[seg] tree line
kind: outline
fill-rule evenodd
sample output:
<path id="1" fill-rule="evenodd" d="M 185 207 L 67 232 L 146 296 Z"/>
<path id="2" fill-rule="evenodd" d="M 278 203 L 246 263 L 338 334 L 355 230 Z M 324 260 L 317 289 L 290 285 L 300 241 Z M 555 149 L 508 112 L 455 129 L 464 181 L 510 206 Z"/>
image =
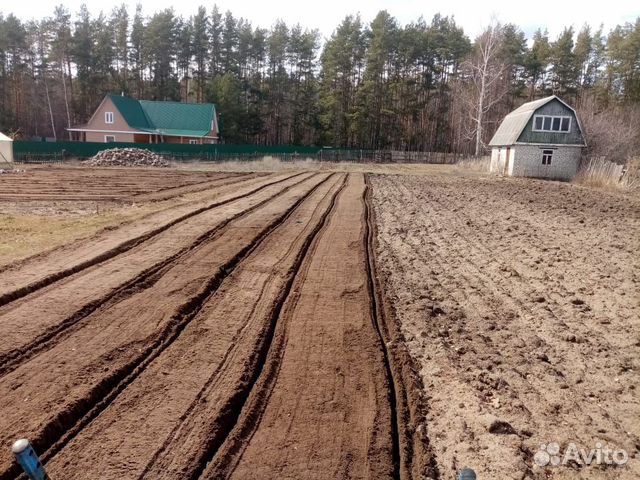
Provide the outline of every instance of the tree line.
<path id="1" fill-rule="evenodd" d="M 640 18 L 607 31 L 587 25 L 576 31 L 569 26 L 553 39 L 541 28 L 529 39 L 517 25 L 493 23 L 476 38 L 470 39 L 452 17 L 437 14 L 429 21 L 422 18 L 403 26 L 386 11 L 382 11 L 367 25 L 357 14 L 344 17 L 329 38 L 323 39 L 318 30 L 279 21 L 269 28 L 255 26 L 248 20 L 214 8 L 201 7 L 188 19 L 168 9 L 146 16 L 139 5 L 133 13 L 124 5 L 93 17 L 85 5 L 74 16 L 63 6 L 58 6 L 50 17 L 25 22 L 12 15 L 0 16 L 0 129 L 26 138 L 41 137 L 68 138 L 67 126 L 86 122 L 106 93 L 121 93 L 142 99 L 216 103 L 225 141 L 235 143 L 316 145 L 356 148 L 481 153 L 504 115 L 525 101 L 556 93 L 583 112 L 586 124 L 609 150 L 618 150 L 605 136 L 612 123 L 628 130 L 629 122 L 637 120 L 640 101 Z M 627 132 L 637 142 L 634 130 Z"/>

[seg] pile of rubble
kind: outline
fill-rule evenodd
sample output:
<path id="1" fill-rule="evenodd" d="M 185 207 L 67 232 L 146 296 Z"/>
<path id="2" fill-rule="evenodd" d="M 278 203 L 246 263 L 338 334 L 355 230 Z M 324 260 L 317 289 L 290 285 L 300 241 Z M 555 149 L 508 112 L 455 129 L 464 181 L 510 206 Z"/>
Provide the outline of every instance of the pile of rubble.
<path id="1" fill-rule="evenodd" d="M 148 150 L 133 148 L 115 148 L 106 150 L 99 152 L 93 157 L 85 162 L 85 164 L 98 167 L 109 166 L 142 167 L 148 166 L 155 167 L 168 167 L 169 163 L 160 156 Z"/>

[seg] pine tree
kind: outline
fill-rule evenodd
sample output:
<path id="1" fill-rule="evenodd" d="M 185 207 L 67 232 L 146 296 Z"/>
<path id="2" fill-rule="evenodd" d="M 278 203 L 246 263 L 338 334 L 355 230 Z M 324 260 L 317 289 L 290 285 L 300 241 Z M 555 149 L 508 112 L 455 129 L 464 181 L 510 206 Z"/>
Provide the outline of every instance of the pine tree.
<path id="1" fill-rule="evenodd" d="M 173 69 L 173 64 L 176 60 L 177 48 L 178 24 L 173 9 L 169 8 L 153 15 L 146 26 L 144 38 L 152 72 L 151 87 L 153 94 L 153 99 L 160 100 L 176 100 L 180 99 L 179 90 L 179 83 L 177 77 L 177 72 Z"/>
<path id="2" fill-rule="evenodd" d="M 129 16 L 126 5 L 122 4 L 121 6 L 114 9 L 111 15 L 111 19 L 110 24 L 115 36 L 114 45 L 114 51 L 116 80 L 117 87 L 120 92 L 129 93 L 128 77 L 129 69 Z"/>
<path id="3" fill-rule="evenodd" d="M 142 7 L 137 4 L 130 37 L 129 62 L 135 81 L 135 85 L 134 89 L 138 98 L 143 98 L 145 93 L 144 82 L 144 73 L 147 63 L 144 34 L 145 30 L 144 20 L 142 14 Z"/>
<path id="4" fill-rule="evenodd" d="M 579 72 L 576 67 L 576 63 L 573 38 L 574 34 L 573 27 L 569 27 L 564 29 L 557 39 L 551 46 L 551 85 L 553 93 L 566 98 L 568 97 L 575 98 L 577 91 Z"/>
<path id="5" fill-rule="evenodd" d="M 195 62 L 195 66 L 194 75 L 196 79 L 196 102 L 202 102 L 204 97 L 204 90 L 207 74 L 207 66 L 209 38 L 209 21 L 205 7 L 198 7 L 198 13 L 192 18 L 193 40 L 193 51 Z"/>

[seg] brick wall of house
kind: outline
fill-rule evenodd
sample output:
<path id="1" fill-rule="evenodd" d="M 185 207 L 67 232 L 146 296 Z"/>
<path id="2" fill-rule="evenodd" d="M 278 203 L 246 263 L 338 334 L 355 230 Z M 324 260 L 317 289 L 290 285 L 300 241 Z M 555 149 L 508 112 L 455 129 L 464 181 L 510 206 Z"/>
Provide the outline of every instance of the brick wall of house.
<path id="1" fill-rule="evenodd" d="M 554 179 L 569 180 L 573 178 L 577 172 L 580 164 L 582 149 L 581 147 L 568 146 L 548 147 L 533 145 L 516 145 L 511 175 Z M 543 165 L 542 160 L 543 150 L 552 150 L 553 153 L 551 161 L 551 165 Z"/>

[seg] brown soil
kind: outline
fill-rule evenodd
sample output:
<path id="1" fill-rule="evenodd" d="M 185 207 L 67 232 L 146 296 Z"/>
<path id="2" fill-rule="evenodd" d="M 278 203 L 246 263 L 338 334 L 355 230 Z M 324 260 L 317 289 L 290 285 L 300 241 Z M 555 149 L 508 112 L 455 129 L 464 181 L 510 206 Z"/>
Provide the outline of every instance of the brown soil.
<path id="1" fill-rule="evenodd" d="M 19 175 L 0 175 L 0 206 L 3 201 L 35 200 L 116 201 L 135 201 L 158 200 L 208 188 L 218 179 L 227 178 L 228 174 L 213 172 L 185 172 L 174 170 L 162 170 L 147 168 L 88 168 L 54 167 L 32 167 Z"/>
<path id="2" fill-rule="evenodd" d="M 640 230 L 640 201 L 635 198 L 553 183 L 466 177 L 461 173 L 429 177 L 365 176 L 361 173 L 285 172 L 263 176 L 216 176 L 191 183 L 193 173 L 164 170 L 165 180 L 111 168 L 93 186 L 106 193 L 111 185 L 121 198 L 180 199 L 151 214 L 0 268 L 0 423 L 0 480 L 16 479 L 20 473 L 7 446 L 18 437 L 30 438 L 52 478 L 79 479 L 374 479 L 417 480 L 454 478 L 461 466 L 473 466 L 482 478 L 638 478 L 636 459 L 624 467 L 534 467 L 533 458 L 541 442 L 575 443 L 590 449 L 596 439 L 635 454 L 638 448 L 638 295 L 637 255 Z M 50 195 L 83 196 L 91 180 L 85 170 L 69 168 L 41 174 L 57 176 L 76 189 Z M 22 185 L 27 199 L 34 179 L 27 174 Z"/>
<path id="3" fill-rule="evenodd" d="M 79 240 L 43 254 L 38 254 L 23 260 L 0 267 L 0 305 L 15 299 L 69 275 L 125 252 L 147 240 L 155 239 L 169 228 L 173 228 L 173 232 L 179 231 L 185 225 L 201 219 L 201 214 L 206 213 L 215 208 L 271 186 L 291 177 L 291 175 L 276 175 L 268 177 L 246 179 L 239 182 L 234 180 L 231 184 L 226 183 L 213 190 L 214 195 L 209 195 L 204 199 L 184 203 L 160 210 L 134 222 L 127 222 L 107 228 L 90 238 Z"/>
<path id="4" fill-rule="evenodd" d="M 640 449 L 640 376 L 640 320 L 638 258 L 640 235 L 640 200 L 636 197 L 579 188 L 568 184 L 515 179 L 435 177 L 431 178 L 378 176 L 372 180 L 378 228 L 378 259 L 385 292 L 393 307 L 412 355 L 420 367 L 430 410 L 425 424 L 441 478 L 453 478 L 457 469 L 472 466 L 481 478 L 631 479 L 640 477 L 640 465 L 635 457 Z M 560 466 L 542 469 L 532 461 L 540 446 L 555 441 L 564 449 L 571 442 L 590 451 L 598 443 L 626 451 L 631 459 L 626 466 Z"/>
<path id="5" fill-rule="evenodd" d="M 202 477 L 208 479 L 226 478 L 241 479 L 290 478 L 375 479 L 394 478 L 394 428 L 383 354 L 371 311 L 365 245 L 364 179 L 360 174 L 352 177 L 337 201 L 334 213 L 312 245 L 292 285 L 290 294 L 284 304 L 264 367 L 230 438 L 214 458 Z"/>
<path id="6" fill-rule="evenodd" d="M 291 173 L 251 180 L 209 205 L 189 206 L 102 234 L 69 248 L 61 248 L 2 270 L 4 293 L 0 327 L 0 439 L 4 445 L 19 436 L 30 437 L 53 478 L 245 478 L 259 464 L 261 469 L 255 478 L 396 478 L 400 469 L 399 452 L 406 445 L 397 427 L 394 385 L 374 303 L 364 179 L 363 175 Z M 0 479 L 14 478 L 19 473 L 8 449 L 0 450 Z M 269 462 L 260 459 L 275 449 L 289 452 Z M 277 445 L 270 439 L 272 428 L 282 428 Z"/>

